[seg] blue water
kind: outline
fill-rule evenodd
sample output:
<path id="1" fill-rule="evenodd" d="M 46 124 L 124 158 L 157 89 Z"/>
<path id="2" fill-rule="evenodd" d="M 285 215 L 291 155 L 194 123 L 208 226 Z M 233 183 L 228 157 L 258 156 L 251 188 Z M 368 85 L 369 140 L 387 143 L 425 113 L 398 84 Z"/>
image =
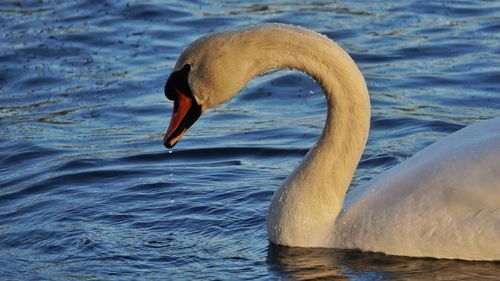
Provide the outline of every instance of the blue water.
<path id="1" fill-rule="evenodd" d="M 272 194 L 319 136 L 323 125 L 326 109 L 320 89 L 310 78 L 297 72 L 281 71 L 256 79 L 230 102 L 203 115 L 172 152 L 162 147 L 162 137 L 170 117 L 172 105 L 163 95 L 164 82 L 179 54 L 188 43 L 206 33 L 268 22 L 282 22 L 300 25 L 323 33 L 335 40 L 350 53 L 366 77 L 372 100 L 372 125 L 367 147 L 351 188 L 402 161 L 436 140 L 478 120 L 500 116 L 500 3 L 496 1 L 348 1 L 339 2 L 319 1 L 309 4 L 293 0 L 262 4 L 255 1 L 150 1 L 0 1 L 0 280 L 231 280 L 239 279 L 410 280 L 499 280 L 500 263 L 419 259 L 328 249 L 297 249 L 271 246 L 267 240 L 265 216 Z"/>

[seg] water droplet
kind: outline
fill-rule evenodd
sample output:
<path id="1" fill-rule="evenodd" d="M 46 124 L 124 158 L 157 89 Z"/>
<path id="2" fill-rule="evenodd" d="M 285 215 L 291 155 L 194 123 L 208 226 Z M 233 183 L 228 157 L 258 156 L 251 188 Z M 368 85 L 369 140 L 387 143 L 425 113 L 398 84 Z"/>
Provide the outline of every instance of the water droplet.
<path id="1" fill-rule="evenodd" d="M 173 149 L 168 149 L 168 153 L 170 154 L 173 153 Z"/>

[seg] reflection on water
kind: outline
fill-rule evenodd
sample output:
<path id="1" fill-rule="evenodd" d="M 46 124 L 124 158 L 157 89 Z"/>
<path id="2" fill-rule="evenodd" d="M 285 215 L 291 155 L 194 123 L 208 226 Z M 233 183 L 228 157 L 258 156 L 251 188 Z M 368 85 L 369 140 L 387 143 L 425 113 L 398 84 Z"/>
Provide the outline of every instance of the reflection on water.
<path id="1" fill-rule="evenodd" d="M 355 251 L 316 248 L 312 249 L 304 248 L 291 248 L 269 244 L 267 262 L 270 269 L 282 273 L 294 280 L 413 280 L 417 281 L 424 280 L 498 280 L 500 273 L 500 262 L 471 262 L 467 261 L 414 258 L 392 256 L 376 253 L 366 253 Z"/>

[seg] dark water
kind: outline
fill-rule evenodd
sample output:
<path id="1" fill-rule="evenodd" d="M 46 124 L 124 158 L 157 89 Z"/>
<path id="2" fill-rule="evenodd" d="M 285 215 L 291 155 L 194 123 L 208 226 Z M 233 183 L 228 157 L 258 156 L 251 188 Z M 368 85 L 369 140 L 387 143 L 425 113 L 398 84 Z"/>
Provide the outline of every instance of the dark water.
<path id="1" fill-rule="evenodd" d="M 164 82 L 178 55 L 190 41 L 209 32 L 268 22 L 292 23 L 322 32 L 342 45 L 353 57 L 366 77 L 373 105 L 371 137 L 351 188 L 401 161 L 438 139 L 476 121 L 500 115 L 500 3 L 496 1 L 444 1 L 336 2 L 278 1 L 274 4 L 224 1 L 0 1 L 0 280 L 137 280 L 194 279 L 211 280 L 230 279 L 419 280 L 499 280 L 500 264 L 397 257 L 327 249 L 293 249 L 270 246 L 267 240 L 265 217 L 271 195 L 320 134 L 325 116 L 325 107 L 320 89 L 306 76 L 296 72 L 282 71 L 255 80 L 231 102 L 204 115 L 171 153 L 160 143 L 173 106 L 163 96 Z"/>

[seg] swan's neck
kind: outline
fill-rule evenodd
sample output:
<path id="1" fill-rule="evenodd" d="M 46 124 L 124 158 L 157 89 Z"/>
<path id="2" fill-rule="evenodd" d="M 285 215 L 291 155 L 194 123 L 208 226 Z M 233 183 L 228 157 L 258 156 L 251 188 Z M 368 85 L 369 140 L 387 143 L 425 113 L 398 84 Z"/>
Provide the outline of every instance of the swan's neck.
<path id="1" fill-rule="evenodd" d="M 370 103 L 367 89 L 363 76 L 349 55 L 335 43 L 327 38 L 316 33 L 299 28 L 278 25 L 269 27 L 264 27 L 244 35 L 249 43 L 241 50 L 244 55 L 253 56 L 253 63 L 246 66 L 251 77 L 275 68 L 292 68 L 306 73 L 313 77 L 321 86 L 325 95 L 328 108 L 326 123 L 320 138 L 307 154 L 305 158 L 274 195 L 268 214 L 268 231 L 270 240 L 277 244 L 293 246 L 314 247 L 328 246 L 336 219 L 342 207 L 344 198 L 364 148 L 368 134 L 370 119 Z"/>

